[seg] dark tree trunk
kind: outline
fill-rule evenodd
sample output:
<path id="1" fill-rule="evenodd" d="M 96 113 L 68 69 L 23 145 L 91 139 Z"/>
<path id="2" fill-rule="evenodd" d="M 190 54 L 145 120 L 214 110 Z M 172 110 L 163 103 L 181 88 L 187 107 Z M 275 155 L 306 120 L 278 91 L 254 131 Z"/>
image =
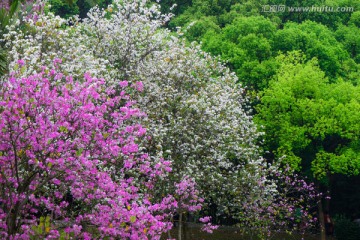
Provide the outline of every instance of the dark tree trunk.
<path id="1" fill-rule="evenodd" d="M 182 231 L 183 221 L 182 223 L 183 214 L 181 211 L 179 214 L 179 219 L 178 234 L 178 240 L 182 240 Z"/>
<path id="2" fill-rule="evenodd" d="M 321 240 L 326 240 L 325 223 L 324 216 L 324 212 L 323 207 L 321 199 L 318 204 L 319 215 L 320 227 Z"/>

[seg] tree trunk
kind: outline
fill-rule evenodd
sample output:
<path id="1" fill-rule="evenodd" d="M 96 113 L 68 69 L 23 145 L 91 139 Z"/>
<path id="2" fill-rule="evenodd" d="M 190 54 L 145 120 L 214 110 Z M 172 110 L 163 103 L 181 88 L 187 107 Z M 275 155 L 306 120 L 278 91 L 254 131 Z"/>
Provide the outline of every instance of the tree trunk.
<path id="1" fill-rule="evenodd" d="M 18 202 L 14 207 L 14 208 L 10 210 L 10 214 L 9 212 L 10 217 L 8 217 L 7 221 L 7 225 L 8 239 L 9 239 L 14 236 L 17 232 L 17 222 L 16 222 L 18 214 L 19 204 Z"/>
<path id="2" fill-rule="evenodd" d="M 321 240 L 326 240 L 325 223 L 324 216 L 324 212 L 322 204 L 322 203 L 321 199 L 318 204 L 319 216 L 321 236 Z"/>
<path id="3" fill-rule="evenodd" d="M 183 220 L 184 224 L 183 225 L 183 240 L 192 239 L 187 235 L 189 234 L 187 225 L 188 223 L 188 213 L 186 213 L 185 215 L 184 213 Z"/>
<path id="4" fill-rule="evenodd" d="M 172 239 L 171 234 L 169 229 L 168 234 L 168 238 L 171 239 Z"/>
<path id="5" fill-rule="evenodd" d="M 9 213 L 10 217 L 9 217 L 7 222 L 8 238 L 9 240 L 16 232 L 16 215 L 13 213 Z"/>
<path id="6" fill-rule="evenodd" d="M 168 239 L 172 239 L 170 230 L 169 229 L 167 233 L 168 235 Z M 174 224 L 174 221 L 172 216 L 171 218 L 171 222 Z M 172 226 L 174 227 L 175 225 Z"/>
<path id="7" fill-rule="evenodd" d="M 178 240 L 182 240 L 182 227 L 183 225 L 182 220 L 183 214 L 181 211 L 179 214 L 179 223 L 178 236 Z"/>

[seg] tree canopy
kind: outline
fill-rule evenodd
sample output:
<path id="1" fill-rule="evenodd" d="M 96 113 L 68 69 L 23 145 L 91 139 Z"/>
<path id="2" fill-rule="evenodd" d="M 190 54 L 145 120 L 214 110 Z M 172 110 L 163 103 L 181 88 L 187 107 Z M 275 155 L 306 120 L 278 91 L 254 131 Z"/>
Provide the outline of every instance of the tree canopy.
<path id="1" fill-rule="evenodd" d="M 246 232 L 255 232 L 264 238 L 276 228 L 292 232 L 316 225 L 313 203 L 319 203 L 319 218 L 322 222 L 323 202 L 326 210 L 332 210 L 329 199 L 317 202 L 323 195 L 316 193 L 320 189 L 333 197 L 337 207 L 342 195 L 337 192 L 350 179 L 356 179 L 360 170 L 359 141 L 360 17 L 358 1 L 349 0 L 329 1 L 253 1 L 207 0 L 154 2 L 137 0 L 92 1 L 87 0 L 35 2 L 14 1 L 12 7 L 1 8 L 0 61 L 1 81 L 0 110 L 3 132 L 0 158 L 6 168 L 0 175 L 4 190 L 1 194 L 0 229 L 2 236 L 35 236 L 37 213 L 57 212 L 46 220 L 54 223 L 70 214 L 66 232 L 81 237 L 96 236 L 140 239 L 144 237 L 158 238 L 172 227 L 171 223 L 175 214 L 179 214 L 181 220 L 186 212 L 196 213 L 196 220 L 205 223 L 204 230 L 210 232 L 217 228 L 209 222 L 221 222 L 222 218 L 232 219 Z M 87 187 L 77 189 L 76 184 L 89 184 L 85 176 L 90 170 L 105 177 L 110 185 L 90 186 L 109 196 L 105 201 L 97 199 Z M 350 8 L 348 12 L 305 12 L 302 7 L 324 6 Z M 285 5 L 284 11 L 270 12 L 264 10 L 267 5 Z M 68 207 L 71 203 L 67 195 L 78 201 L 85 201 L 84 208 Z M 125 218 L 101 214 L 99 209 L 111 209 Z M 58 236 L 61 232 L 49 231 L 40 236 L 47 237 Z M 307 224 L 299 224 L 299 218 L 293 218 L 300 211 Z M 91 223 L 97 228 L 96 232 L 87 232 L 86 225 Z M 97 159 L 99 148 L 98 144 L 104 147 L 104 157 Z M 64 125 L 60 112 L 73 119 Z M 44 147 L 57 148 L 61 142 L 66 147 L 55 152 Z M 78 182 L 74 184 L 71 171 L 78 172 Z M 315 181 L 315 186 L 303 180 L 304 175 Z M 50 136 L 60 137 L 51 141 L 45 129 L 52 129 Z M 73 159 L 79 165 L 61 165 Z M 74 220 L 82 229 L 69 227 Z M 72 115 L 78 108 L 80 116 L 76 118 Z M 46 99 L 46 95 L 53 96 L 55 102 Z M 17 198 L 12 202 L 8 200 L 11 194 Z M 85 115 L 92 119 L 88 124 L 85 120 Z M 55 200 L 46 194 L 58 195 Z M 50 112 L 54 115 L 44 116 L 43 112 Z M 55 177 L 61 184 L 52 183 Z M 50 183 L 42 183 L 41 176 Z M 79 194 L 80 189 L 90 195 Z M 33 148 L 38 143 L 44 148 Z M 118 119 L 122 113 L 127 119 Z"/>

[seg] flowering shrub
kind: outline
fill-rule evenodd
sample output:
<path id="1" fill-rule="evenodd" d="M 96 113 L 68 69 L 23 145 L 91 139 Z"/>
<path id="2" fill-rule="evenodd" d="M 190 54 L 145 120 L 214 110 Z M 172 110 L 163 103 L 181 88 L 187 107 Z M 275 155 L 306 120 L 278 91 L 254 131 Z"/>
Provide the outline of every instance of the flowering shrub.
<path id="1" fill-rule="evenodd" d="M 213 233 L 213 230 L 215 230 L 219 227 L 215 225 L 213 225 L 210 223 L 211 219 L 211 217 L 203 217 L 205 218 L 200 218 L 199 221 L 205 224 L 203 225 L 202 230 L 203 231 L 204 231 L 208 233 Z"/>
<path id="2" fill-rule="evenodd" d="M 93 55 L 86 46 L 80 44 L 82 37 L 76 32 L 76 28 L 72 27 L 67 27 L 68 21 L 50 13 L 44 13 L 45 5 L 44 1 L 37 1 L 32 4 L 32 10 L 20 19 L 17 20 L 13 25 L 7 26 L 7 30 L 2 39 L 5 43 L 5 45 L 9 52 L 9 70 L 14 69 L 19 59 L 25 60 L 27 67 L 19 74 L 22 76 L 27 76 L 40 71 L 42 66 L 46 66 L 50 68 L 54 67 L 54 59 L 61 56 L 62 64 L 59 68 L 62 72 L 72 76 L 76 80 L 82 81 L 84 72 L 88 72 L 95 76 L 109 78 L 108 70 L 106 66 L 108 62 Z M 77 18 L 73 18 L 71 24 L 77 25 Z"/>
<path id="3" fill-rule="evenodd" d="M 185 177 L 180 183 L 176 184 L 175 183 L 176 190 L 175 192 L 179 199 L 180 205 L 179 203 L 178 210 L 180 212 L 184 211 L 195 212 L 201 210 L 201 204 L 204 200 L 198 197 L 199 193 L 199 192 L 195 187 L 195 182 L 187 177 Z"/>
<path id="4" fill-rule="evenodd" d="M 249 200 L 237 204 L 236 210 L 230 214 L 233 216 L 237 216 L 240 221 L 239 224 L 243 232 L 249 234 L 256 235 L 262 239 L 269 238 L 279 231 L 284 231 L 289 233 L 296 232 L 303 234 L 307 231 L 316 227 L 317 220 L 316 207 L 323 194 L 317 191 L 313 183 L 308 183 L 297 174 L 292 171 L 288 167 L 283 170 L 279 168 L 264 170 L 268 172 L 266 175 L 276 183 L 277 189 L 270 194 L 264 187 L 268 180 L 264 178 L 257 182 L 258 187 L 261 191 L 255 192 L 252 191 L 251 187 L 244 190 L 249 197 Z"/>
<path id="5" fill-rule="evenodd" d="M 144 113 L 135 107 L 125 91 L 126 86 L 118 95 L 113 89 L 105 87 L 104 80 L 94 78 L 89 74 L 84 75 L 83 83 L 75 82 L 71 76 L 66 76 L 55 69 L 48 69 L 44 67 L 42 72 L 20 79 L 17 74 L 25 68 L 24 62 L 19 60 L 18 65 L 20 69 L 18 73 L 13 73 L 1 88 L 0 95 L 0 166 L 0 234 L 1 238 L 27 239 L 31 235 L 35 234 L 32 227 L 36 225 L 37 217 L 41 210 L 51 213 L 52 220 L 61 220 L 65 225 L 64 231 L 78 237 L 89 239 L 93 235 L 86 226 L 91 225 L 97 229 L 97 237 L 116 237 L 134 239 L 143 239 L 150 235 L 153 239 L 159 238 L 160 233 L 171 228 L 171 224 L 167 221 L 168 213 L 177 207 L 177 202 L 170 196 L 162 198 L 158 203 L 152 203 L 150 194 L 144 191 L 145 187 L 152 188 L 157 179 L 165 175 L 170 170 L 167 162 L 161 162 L 154 166 L 148 155 L 139 150 L 139 144 L 144 140 L 145 129 L 140 125 L 128 124 L 128 120 L 144 117 Z M 41 236 L 50 239 L 59 237 L 59 231 L 55 223 Z M 75 201 L 81 201 L 81 210 L 73 212 L 65 195 L 69 192 Z M 55 84 L 60 78 L 65 84 Z"/>

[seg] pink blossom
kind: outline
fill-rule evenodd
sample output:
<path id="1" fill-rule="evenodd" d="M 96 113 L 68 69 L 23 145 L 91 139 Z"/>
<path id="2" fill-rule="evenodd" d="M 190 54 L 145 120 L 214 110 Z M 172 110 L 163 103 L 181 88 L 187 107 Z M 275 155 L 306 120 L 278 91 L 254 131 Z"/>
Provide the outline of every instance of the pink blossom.
<path id="1" fill-rule="evenodd" d="M 0 238 L 7 237 L 8 231 L 5 219 L 12 217 L 31 220 L 17 222 L 16 229 L 22 229 L 21 234 L 15 231 L 10 238 L 28 239 L 36 222 L 36 208 L 40 206 L 52 212 L 55 218 L 68 219 L 65 231 L 77 238 L 91 239 L 93 233 L 82 227 L 84 223 L 89 223 L 98 229 L 99 238 L 141 239 L 150 238 L 158 239 L 162 233 L 171 229 L 170 215 L 178 205 L 176 200 L 171 196 L 157 198 L 158 202 L 148 200 L 154 197 L 145 191 L 155 185 L 158 180 L 166 174 L 165 168 L 170 169 L 170 163 L 161 160 L 157 169 L 148 154 L 139 153 L 138 139 L 147 139 L 145 128 L 138 124 L 133 126 L 123 123 L 128 119 L 141 117 L 141 111 L 135 108 L 127 95 L 109 97 L 106 93 L 101 91 L 104 81 L 92 77 L 87 72 L 82 83 L 75 83 L 71 76 L 65 76 L 55 68 L 49 72 L 43 68 L 41 73 L 25 77 L 18 77 L 17 72 L 5 83 L 0 94 L 0 127 L 3 131 L 0 137 L 0 149 L 3 154 L 0 157 L 0 164 L 2 171 L 0 178 L 3 193 L 0 197 Z M 72 206 L 65 197 L 68 193 L 74 199 L 82 204 L 83 210 L 70 213 Z M 52 228 L 46 235 L 46 239 L 59 239 L 59 232 Z M 19 202 L 21 207 L 16 216 L 6 214 Z M 123 178 L 124 175 L 144 176 L 144 180 L 132 177 Z M 108 112 L 113 108 L 122 109 L 120 113 Z M 59 84 L 54 80 L 61 79 L 65 83 Z M 62 61 L 54 59 L 54 66 Z M 18 136 L 16 140 L 12 139 L 13 133 Z M 113 169 L 118 171 L 115 175 Z"/>

